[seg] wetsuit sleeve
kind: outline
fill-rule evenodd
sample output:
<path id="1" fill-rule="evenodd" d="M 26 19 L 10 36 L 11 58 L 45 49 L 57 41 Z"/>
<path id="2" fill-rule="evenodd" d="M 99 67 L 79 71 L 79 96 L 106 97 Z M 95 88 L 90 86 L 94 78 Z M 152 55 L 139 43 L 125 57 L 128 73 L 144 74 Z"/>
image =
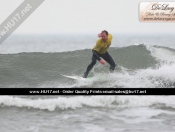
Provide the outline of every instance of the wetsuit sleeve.
<path id="1" fill-rule="evenodd" d="M 101 59 L 98 54 L 97 51 L 93 50 L 92 51 L 94 56 L 99 62 Z"/>

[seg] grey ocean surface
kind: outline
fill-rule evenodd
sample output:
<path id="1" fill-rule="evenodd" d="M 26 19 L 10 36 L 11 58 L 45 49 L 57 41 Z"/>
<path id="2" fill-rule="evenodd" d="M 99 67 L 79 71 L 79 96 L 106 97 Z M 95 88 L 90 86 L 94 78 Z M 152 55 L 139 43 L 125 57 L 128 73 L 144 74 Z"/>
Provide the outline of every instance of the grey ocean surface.
<path id="1" fill-rule="evenodd" d="M 0 88 L 50 88 L 88 88 L 86 87 L 103 88 L 107 87 L 112 88 L 175 88 L 175 35 L 163 34 L 140 35 L 136 34 L 131 35 L 113 34 L 113 40 L 109 52 L 114 59 L 117 65 L 116 69 L 114 73 L 109 74 L 109 64 L 103 66 L 98 62 L 89 74 L 92 80 L 86 81 L 79 81 L 68 79 L 59 74 L 72 75 L 82 75 L 91 61 L 92 54 L 91 50 L 98 38 L 96 34 L 45 34 L 41 35 L 28 34 L 22 35 L 12 34 L 9 38 L 0 45 Z M 5 132 L 71 132 L 87 132 L 91 131 L 96 132 L 142 132 L 175 132 L 175 96 L 108 96 L 37 96 L 5 96 L 0 96 L 0 120 L 1 124 L 0 131 Z"/>

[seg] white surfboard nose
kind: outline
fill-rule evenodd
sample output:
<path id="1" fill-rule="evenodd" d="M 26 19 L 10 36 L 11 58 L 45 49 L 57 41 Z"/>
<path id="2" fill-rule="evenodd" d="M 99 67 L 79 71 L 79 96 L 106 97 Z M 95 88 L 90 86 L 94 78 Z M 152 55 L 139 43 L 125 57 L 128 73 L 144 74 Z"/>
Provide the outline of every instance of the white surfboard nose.
<path id="1" fill-rule="evenodd" d="M 87 80 L 87 78 L 85 78 L 78 76 L 69 76 L 61 74 L 59 74 L 65 77 L 77 80 Z"/>

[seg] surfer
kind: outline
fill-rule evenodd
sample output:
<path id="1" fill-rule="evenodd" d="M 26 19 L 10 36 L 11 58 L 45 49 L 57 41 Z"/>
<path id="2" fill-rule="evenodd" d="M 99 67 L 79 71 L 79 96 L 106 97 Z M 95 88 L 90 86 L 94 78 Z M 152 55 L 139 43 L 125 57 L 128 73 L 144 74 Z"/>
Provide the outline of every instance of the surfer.
<path id="1" fill-rule="evenodd" d="M 88 75 L 90 70 L 91 70 L 96 63 L 97 59 L 102 65 L 105 65 L 106 62 L 110 64 L 110 66 L 109 71 L 112 72 L 114 71 L 116 65 L 113 59 L 110 54 L 109 54 L 107 50 L 110 46 L 112 41 L 112 37 L 113 38 L 111 34 L 107 34 L 109 33 L 105 30 L 104 30 L 99 34 L 98 35 L 99 39 L 97 41 L 95 46 L 93 47 L 92 52 L 93 53 L 92 56 L 92 61 L 88 66 L 86 71 L 83 75 L 84 78 L 87 78 Z M 100 58 L 101 57 L 103 58 Z"/>

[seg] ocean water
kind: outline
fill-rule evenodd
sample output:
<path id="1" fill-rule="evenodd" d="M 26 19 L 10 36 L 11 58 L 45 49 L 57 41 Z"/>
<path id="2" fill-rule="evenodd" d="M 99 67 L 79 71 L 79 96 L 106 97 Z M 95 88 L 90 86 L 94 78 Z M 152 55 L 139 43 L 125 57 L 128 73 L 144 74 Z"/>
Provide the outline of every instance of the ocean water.
<path id="1" fill-rule="evenodd" d="M 82 75 L 91 61 L 92 54 L 91 49 L 94 45 L 97 39 L 96 34 L 81 35 L 77 34 L 71 35 L 72 34 L 63 35 L 59 34 L 41 35 L 28 34 L 22 35 L 12 34 L 9 38 L 0 45 L 0 88 L 61 88 L 73 88 L 77 87 L 86 88 L 90 87 L 99 88 L 161 88 L 175 88 L 175 36 L 171 35 L 158 35 L 154 34 L 150 35 L 131 35 L 113 34 L 113 41 L 111 46 L 109 52 L 115 61 L 117 65 L 114 73 L 109 74 L 109 64 L 103 66 L 98 62 L 89 74 L 91 81 L 79 81 L 68 79 L 59 74 L 72 75 Z M 131 96 L 127 95 L 119 96 L 57 96 L 50 95 L 46 96 L 10 96 L 4 95 L 0 97 L 0 120 L 1 124 L 0 131 L 7 132 L 66 132 L 70 131 L 79 132 L 87 132 L 91 131 L 96 132 L 117 132 L 175 132 L 175 96 Z"/>

